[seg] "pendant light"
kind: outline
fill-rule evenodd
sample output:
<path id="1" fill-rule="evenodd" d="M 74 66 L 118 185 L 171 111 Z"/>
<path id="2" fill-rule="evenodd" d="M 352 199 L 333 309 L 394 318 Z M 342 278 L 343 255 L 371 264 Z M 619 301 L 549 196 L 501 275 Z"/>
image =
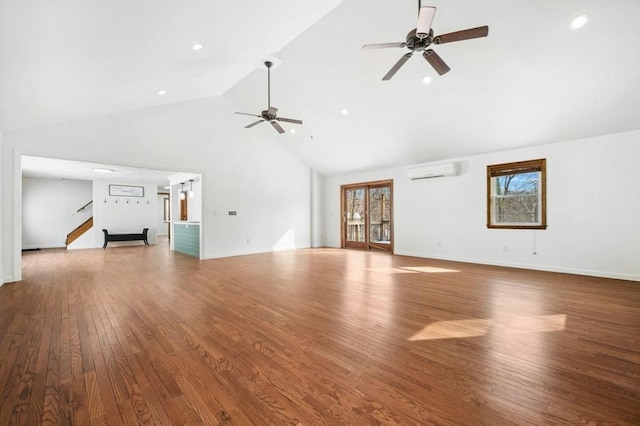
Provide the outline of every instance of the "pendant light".
<path id="1" fill-rule="evenodd" d="M 184 183 L 181 183 L 181 189 L 179 194 L 179 198 L 180 200 L 184 200 L 186 197 L 184 191 Z"/>
<path id="2" fill-rule="evenodd" d="M 193 190 L 193 179 L 190 179 L 190 189 L 188 193 L 189 194 L 189 198 L 194 198 L 195 196 L 195 194 Z"/>

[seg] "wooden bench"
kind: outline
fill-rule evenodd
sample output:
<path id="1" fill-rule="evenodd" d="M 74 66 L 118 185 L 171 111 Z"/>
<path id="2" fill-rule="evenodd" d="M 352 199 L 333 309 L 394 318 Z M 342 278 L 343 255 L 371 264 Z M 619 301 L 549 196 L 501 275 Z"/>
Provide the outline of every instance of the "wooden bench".
<path id="1" fill-rule="evenodd" d="M 104 242 L 103 249 L 107 247 L 108 242 L 129 241 L 143 241 L 145 245 L 149 245 L 147 238 L 148 228 L 144 228 L 142 233 L 113 234 L 111 234 L 105 229 L 102 230 L 104 234 Z"/>

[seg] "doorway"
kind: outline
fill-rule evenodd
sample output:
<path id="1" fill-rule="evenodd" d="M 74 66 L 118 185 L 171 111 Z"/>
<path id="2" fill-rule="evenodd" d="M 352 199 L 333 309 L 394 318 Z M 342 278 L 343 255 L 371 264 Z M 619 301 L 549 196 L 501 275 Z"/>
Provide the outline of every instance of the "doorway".
<path id="1" fill-rule="evenodd" d="M 126 173 L 125 183 L 148 182 L 157 184 L 159 188 L 167 188 L 167 182 L 170 183 L 173 176 L 190 177 L 200 181 L 200 175 L 189 172 L 179 172 L 126 166 L 113 164 L 81 161 L 69 159 L 62 159 L 23 154 L 16 150 L 14 154 L 13 185 L 14 200 L 13 205 L 13 219 L 14 223 L 12 255 L 7 254 L 11 259 L 12 267 L 7 275 L 0 274 L 0 286 L 4 282 L 16 282 L 22 280 L 23 216 L 24 205 L 23 190 L 23 177 L 36 177 L 41 179 L 62 180 L 97 180 L 104 181 L 105 177 L 96 178 L 97 173 L 94 168 L 112 169 Z M 200 200 L 190 210 L 200 222 L 201 212 L 201 204 Z M 177 205 L 171 204 L 171 213 L 178 218 Z M 102 243 L 98 240 L 103 237 L 100 232 L 97 240 L 99 244 L 95 247 L 101 247 Z M 147 197 L 156 196 L 154 190 L 152 195 L 147 192 Z M 94 224 L 94 232 L 100 228 Z M 155 222 L 149 222 L 156 229 Z M 202 236 L 199 242 L 202 246 Z M 122 183 L 116 181 L 112 183 Z"/>
<path id="2" fill-rule="evenodd" d="M 393 252 L 393 181 L 389 180 L 344 185 L 341 186 L 341 213 L 342 217 L 341 236 L 341 247 L 346 248 L 354 248 L 367 250 L 375 249 Z"/>
<path id="3" fill-rule="evenodd" d="M 186 191 L 181 191 L 179 195 L 180 203 L 180 220 L 183 221 L 188 221 L 188 200 L 187 202 L 188 195 Z"/>

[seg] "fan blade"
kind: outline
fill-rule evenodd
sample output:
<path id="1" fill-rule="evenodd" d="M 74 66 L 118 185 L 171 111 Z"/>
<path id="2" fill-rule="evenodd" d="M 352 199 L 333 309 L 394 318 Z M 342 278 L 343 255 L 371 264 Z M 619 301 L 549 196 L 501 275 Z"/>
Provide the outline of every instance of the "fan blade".
<path id="1" fill-rule="evenodd" d="M 285 133 L 285 130 L 274 120 L 275 121 L 271 121 L 272 126 L 277 130 L 279 134 Z"/>
<path id="2" fill-rule="evenodd" d="M 413 52 L 409 52 L 401 57 L 400 59 L 390 70 L 382 79 L 384 81 L 390 80 L 395 74 L 404 64 L 408 59 L 412 56 Z"/>
<path id="3" fill-rule="evenodd" d="M 440 76 L 450 71 L 450 67 L 446 64 L 436 52 L 431 49 L 427 49 L 429 50 L 424 51 L 423 56 L 428 63 L 437 71 Z"/>
<path id="4" fill-rule="evenodd" d="M 235 112 L 236 114 L 245 115 L 256 117 L 262 118 L 261 117 L 260 115 L 259 115 L 247 113 L 239 112 Z"/>
<path id="5" fill-rule="evenodd" d="M 479 27 L 440 35 L 435 37 L 433 43 L 440 44 L 459 41 L 483 37 L 487 37 L 489 28 L 490 27 L 486 26 Z"/>
<path id="6" fill-rule="evenodd" d="M 431 29 L 431 25 L 436 11 L 436 7 L 424 6 L 420 7 L 417 27 L 416 32 L 417 37 L 421 39 L 428 37 Z"/>
<path id="7" fill-rule="evenodd" d="M 406 43 L 404 42 L 398 42 L 396 43 L 389 43 L 371 44 L 363 45 L 361 49 L 373 49 L 392 48 L 402 48 L 406 47 Z"/>
<path id="8" fill-rule="evenodd" d="M 286 118 L 281 117 L 277 117 L 276 120 L 284 122 L 286 122 L 298 124 L 303 124 L 303 122 L 301 120 Z"/>
<path id="9" fill-rule="evenodd" d="M 270 107 L 268 110 L 268 114 L 274 117 L 275 117 L 278 110 L 278 109 L 274 107 Z"/>
<path id="10" fill-rule="evenodd" d="M 244 127 L 246 128 L 250 128 L 260 123 L 266 121 L 264 120 L 259 120 L 246 126 Z"/>

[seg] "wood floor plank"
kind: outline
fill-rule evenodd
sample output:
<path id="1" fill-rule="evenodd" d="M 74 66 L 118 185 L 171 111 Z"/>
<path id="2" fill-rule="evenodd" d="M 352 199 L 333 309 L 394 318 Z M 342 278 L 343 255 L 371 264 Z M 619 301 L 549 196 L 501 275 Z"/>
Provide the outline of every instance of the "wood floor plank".
<path id="1" fill-rule="evenodd" d="M 69 286 L 69 333 L 71 386 L 72 398 L 72 409 L 73 419 L 72 424 L 81 425 L 89 424 L 89 420 L 87 416 L 87 391 L 85 385 L 82 352 L 82 348 L 78 320 L 78 312 L 82 312 L 78 299 L 77 283 L 70 281 Z"/>
<path id="2" fill-rule="evenodd" d="M 39 341 L 37 342 L 38 350 L 38 355 L 35 370 L 35 377 L 41 378 L 46 376 L 48 367 L 50 346 L 52 331 L 52 317 L 54 313 L 54 299 L 50 298 L 50 304 L 42 305 L 46 310 L 42 315 L 44 322 L 43 327 L 46 323 L 46 328 L 44 329 Z M 36 380 L 31 391 L 31 397 L 28 411 L 27 424 L 36 424 L 40 423 L 42 419 L 43 407 L 45 399 L 45 390 L 46 380 Z M 37 345 L 31 344 L 35 347 Z"/>
<path id="3" fill-rule="evenodd" d="M 28 307 L 18 303 L 17 305 L 9 306 L 7 310 L 12 311 L 14 323 L 5 323 L 11 339 L 5 339 L 7 351 L 1 360 L 0 379 L 0 388 L 3 392 L 0 396 L 0 424 L 23 422 L 25 417 L 29 415 L 34 385 L 37 392 L 39 383 L 35 381 L 35 370 L 37 366 L 39 349 L 43 346 L 45 351 L 49 351 L 46 345 L 41 345 L 43 338 L 48 336 L 45 317 L 47 310 L 44 304 Z M 38 299 L 37 292 L 44 291 L 40 288 L 33 288 L 28 291 L 17 290 L 16 295 L 21 294 L 26 297 L 34 297 Z M 37 311 L 38 315 L 29 315 L 32 309 Z M 38 401 L 41 409 L 42 401 Z"/>
<path id="4" fill-rule="evenodd" d="M 153 246 L 116 247 L 105 250 L 44 250 L 23 255 L 24 281 L 0 286 L 0 424 L 133 425 L 137 424 L 286 425 L 379 424 L 390 425 L 423 424 L 443 425 L 640 424 L 640 283 L 347 250 L 307 249 L 202 261 L 167 249 L 166 243 Z"/>
<path id="5" fill-rule="evenodd" d="M 85 319 L 88 323 L 89 337 L 89 342 L 93 355 L 93 359 L 95 370 L 90 372 L 91 384 L 94 392 L 99 392 L 100 399 L 94 401 L 99 403 L 98 407 L 98 413 L 104 416 L 108 423 L 115 423 L 120 418 L 116 393 L 120 391 L 120 387 L 114 387 L 108 370 L 98 332 L 100 319 L 95 316 L 95 306 L 85 306 Z M 106 354 L 107 360 L 110 359 L 110 354 Z M 92 415 L 92 419 L 97 418 Z"/>
<path id="6" fill-rule="evenodd" d="M 73 397 L 71 355 L 71 346 L 72 342 L 71 335 L 70 311 L 69 310 L 70 296 L 68 292 L 69 285 L 60 286 L 62 298 L 60 305 L 61 315 L 61 327 L 59 375 L 60 396 L 59 399 L 59 418 L 64 420 L 64 424 L 72 424 L 73 420 Z"/>
<path id="7" fill-rule="evenodd" d="M 92 423 L 96 419 L 101 418 L 105 416 L 105 410 L 100 388 L 98 384 L 97 375 L 95 370 L 86 372 L 84 375 L 85 381 L 85 386 L 87 394 L 86 398 L 89 418 Z"/>

